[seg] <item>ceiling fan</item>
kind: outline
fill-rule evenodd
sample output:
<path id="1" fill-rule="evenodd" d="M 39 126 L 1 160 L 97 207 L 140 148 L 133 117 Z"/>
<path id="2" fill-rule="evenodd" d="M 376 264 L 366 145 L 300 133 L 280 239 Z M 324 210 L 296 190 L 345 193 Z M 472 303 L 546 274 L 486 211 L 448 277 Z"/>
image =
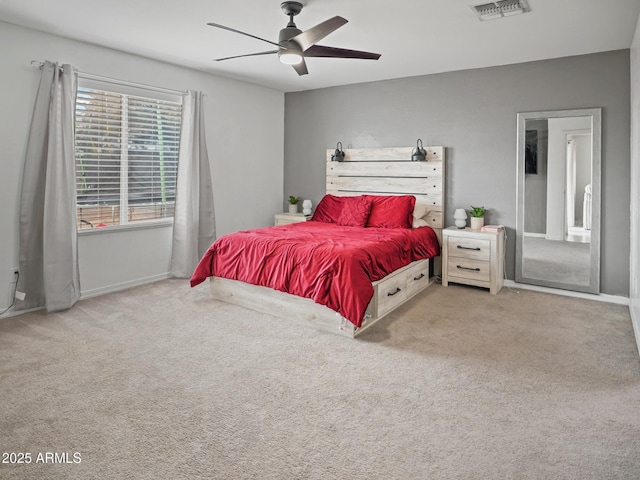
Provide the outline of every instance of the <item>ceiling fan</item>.
<path id="1" fill-rule="evenodd" d="M 317 45 L 316 43 L 345 24 L 347 20 L 339 16 L 333 17 L 303 32 L 296 27 L 293 17 L 299 14 L 303 7 L 302 3 L 295 1 L 286 1 L 280 4 L 283 11 L 290 18 L 286 27 L 280 31 L 278 42 L 273 42 L 245 32 L 222 25 L 210 22 L 207 25 L 237 33 L 269 43 L 278 47 L 274 50 L 214 59 L 220 61 L 244 57 L 277 54 L 282 63 L 290 64 L 299 75 L 304 75 L 308 73 L 305 58 L 314 57 L 365 59 L 376 60 L 380 58 L 381 54 Z"/>

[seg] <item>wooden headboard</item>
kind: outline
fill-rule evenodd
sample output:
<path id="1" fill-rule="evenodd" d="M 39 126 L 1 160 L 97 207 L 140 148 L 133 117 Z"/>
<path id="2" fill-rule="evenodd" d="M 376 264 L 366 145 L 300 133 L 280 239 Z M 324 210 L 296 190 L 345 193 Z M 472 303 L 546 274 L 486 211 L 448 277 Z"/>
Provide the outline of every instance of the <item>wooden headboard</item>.
<path id="1" fill-rule="evenodd" d="M 442 237 L 445 191 L 445 146 L 425 146 L 427 161 L 410 161 L 415 147 L 372 148 L 344 149 L 345 157 L 343 162 L 332 161 L 332 156 L 336 149 L 327 149 L 326 154 L 326 193 L 343 196 L 364 194 L 387 195 L 410 194 L 416 196 L 416 202 L 427 206 L 427 213 L 423 218 L 435 231 L 442 246 Z M 439 274 L 440 264 L 436 262 L 436 274 Z"/>

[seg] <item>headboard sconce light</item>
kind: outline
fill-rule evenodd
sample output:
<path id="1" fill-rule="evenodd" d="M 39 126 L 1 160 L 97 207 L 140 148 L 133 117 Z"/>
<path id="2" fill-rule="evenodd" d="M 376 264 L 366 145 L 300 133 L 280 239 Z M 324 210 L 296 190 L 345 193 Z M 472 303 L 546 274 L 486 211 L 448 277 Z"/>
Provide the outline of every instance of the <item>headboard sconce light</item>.
<path id="1" fill-rule="evenodd" d="M 426 159 L 426 151 L 422 146 L 422 140 L 418 138 L 417 142 L 417 146 L 412 153 L 411 161 L 425 161 Z"/>
<path id="2" fill-rule="evenodd" d="M 345 155 L 344 151 L 341 150 L 342 146 L 341 142 L 338 142 L 337 145 L 336 149 L 334 153 L 331 158 L 332 161 L 335 161 L 340 162 L 344 161 Z"/>

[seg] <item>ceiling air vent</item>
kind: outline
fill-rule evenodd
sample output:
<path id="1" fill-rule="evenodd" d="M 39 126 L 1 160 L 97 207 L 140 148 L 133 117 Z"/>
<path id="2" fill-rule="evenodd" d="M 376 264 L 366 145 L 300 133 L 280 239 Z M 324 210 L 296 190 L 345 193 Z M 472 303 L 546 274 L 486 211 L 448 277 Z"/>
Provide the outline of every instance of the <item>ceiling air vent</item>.
<path id="1" fill-rule="evenodd" d="M 505 17 L 529 12 L 531 10 L 526 0 L 502 0 L 492 3 L 487 3 L 475 6 L 471 6 L 478 16 L 480 20 L 487 20 Z"/>

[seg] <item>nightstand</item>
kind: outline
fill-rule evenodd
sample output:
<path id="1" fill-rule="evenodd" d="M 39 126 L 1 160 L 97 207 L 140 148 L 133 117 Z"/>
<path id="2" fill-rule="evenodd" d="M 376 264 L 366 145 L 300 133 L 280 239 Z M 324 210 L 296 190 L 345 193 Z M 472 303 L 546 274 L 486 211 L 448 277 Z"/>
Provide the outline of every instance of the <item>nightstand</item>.
<path id="1" fill-rule="evenodd" d="M 458 283 L 488 288 L 491 294 L 497 294 L 503 286 L 504 280 L 504 230 L 497 232 L 484 232 L 467 228 L 449 227 L 443 230 L 442 269 L 442 285 L 446 287 L 449 282 Z"/>
<path id="2" fill-rule="evenodd" d="M 306 216 L 301 213 L 278 213 L 280 214 L 275 214 L 274 218 L 274 222 L 276 226 L 289 224 L 301 222 L 305 222 L 311 219 L 311 216 Z"/>

